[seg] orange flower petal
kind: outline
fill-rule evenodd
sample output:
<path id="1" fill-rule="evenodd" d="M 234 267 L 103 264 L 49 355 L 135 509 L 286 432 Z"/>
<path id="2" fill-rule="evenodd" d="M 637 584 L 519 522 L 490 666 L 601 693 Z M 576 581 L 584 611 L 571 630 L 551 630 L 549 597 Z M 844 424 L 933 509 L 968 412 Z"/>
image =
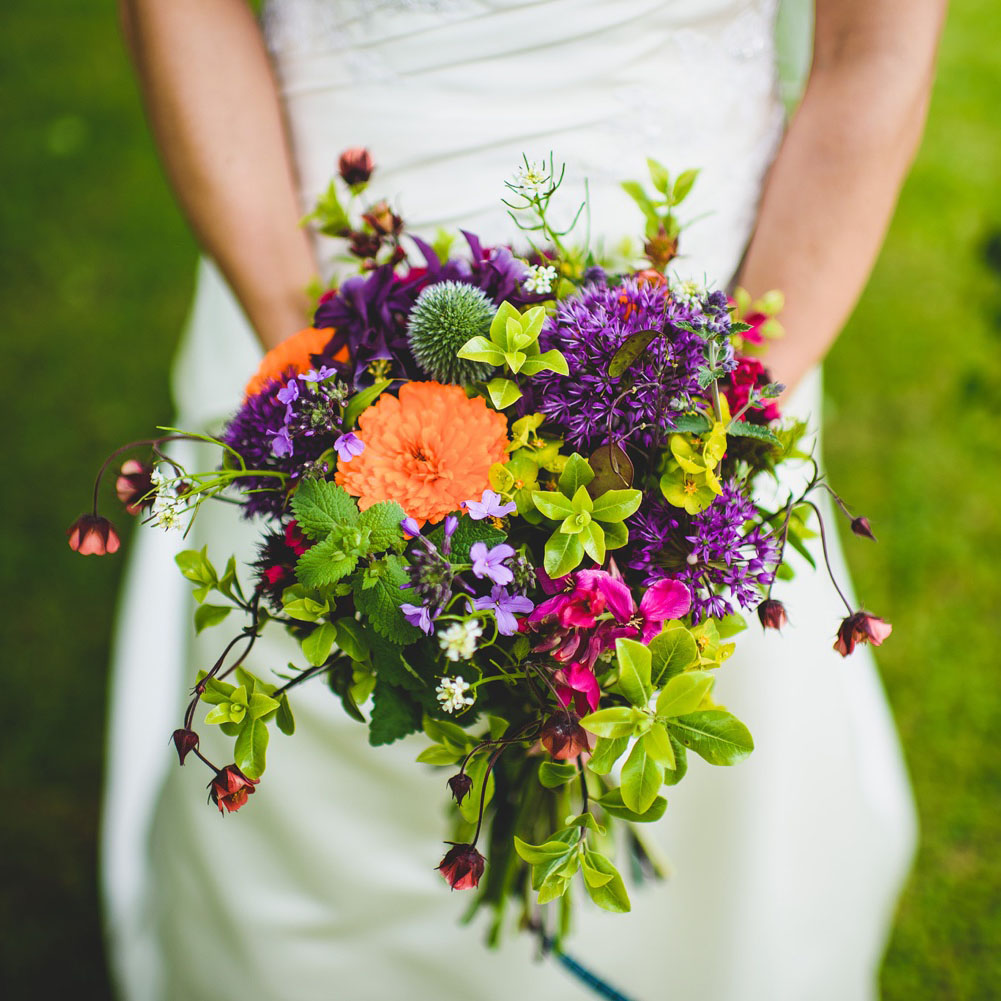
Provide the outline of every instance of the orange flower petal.
<path id="1" fill-rule="evenodd" d="M 263 358 L 257 371 L 247 384 L 244 391 L 246 398 L 255 394 L 269 381 L 277 378 L 291 368 L 298 374 L 307 371 L 313 367 L 310 356 L 322 352 L 334 334 L 334 327 L 318 328 L 308 327 L 294 334 L 269 351 Z M 344 347 L 334 358 L 338 361 L 345 361 L 349 355 Z"/>

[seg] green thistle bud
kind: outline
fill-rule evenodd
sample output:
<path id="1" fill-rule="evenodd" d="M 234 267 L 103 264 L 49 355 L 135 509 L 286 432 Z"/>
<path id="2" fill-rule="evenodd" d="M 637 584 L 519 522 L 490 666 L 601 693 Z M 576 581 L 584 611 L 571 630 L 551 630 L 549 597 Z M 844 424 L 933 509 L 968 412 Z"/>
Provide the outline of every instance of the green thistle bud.
<path id="1" fill-rule="evenodd" d="M 487 336 L 497 308 L 478 287 L 455 281 L 445 281 L 425 288 L 420 294 L 410 314 L 408 325 L 408 339 L 415 360 L 426 373 L 439 382 L 463 385 L 489 378 L 492 369 L 490 365 L 457 357 L 458 350 L 475 335 Z"/>

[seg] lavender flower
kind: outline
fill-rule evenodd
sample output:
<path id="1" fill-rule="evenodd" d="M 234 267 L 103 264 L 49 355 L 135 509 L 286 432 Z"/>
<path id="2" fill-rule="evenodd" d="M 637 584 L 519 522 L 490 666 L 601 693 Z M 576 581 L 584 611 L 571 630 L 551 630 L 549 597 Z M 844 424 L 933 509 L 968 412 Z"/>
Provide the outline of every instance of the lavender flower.
<path id="1" fill-rule="evenodd" d="M 510 584 L 514 579 L 514 575 L 511 569 L 504 565 L 505 560 L 515 555 L 515 549 L 506 543 L 501 543 L 489 549 L 483 541 L 476 541 L 470 548 L 470 556 L 472 563 L 472 573 L 479 578 L 488 578 L 498 585 Z"/>
<path id="2" fill-rule="evenodd" d="M 482 520 L 489 517 L 500 518 L 516 510 L 517 505 L 513 502 L 504 503 L 500 495 L 492 490 L 488 489 L 483 492 L 480 502 L 473 500 L 466 501 L 464 505 L 469 516 L 472 520 Z"/>
<path id="3" fill-rule="evenodd" d="M 534 608 L 534 603 L 529 599 L 521 595 L 512 595 L 504 587 L 494 585 L 490 595 L 474 598 L 473 607 L 478 610 L 488 609 L 493 611 L 496 619 L 498 632 L 502 635 L 509 636 L 518 633 L 518 621 L 515 613 L 526 614 L 531 612 Z"/>
<path id="4" fill-rule="evenodd" d="M 434 631 L 433 620 L 438 616 L 438 610 L 433 611 L 427 606 L 404 603 L 399 606 L 407 622 L 423 631 L 427 635 L 431 635 Z"/>
<path id="5" fill-rule="evenodd" d="M 333 446 L 337 453 L 338 457 L 341 462 L 348 462 L 354 457 L 361 454 L 364 450 L 365 446 L 363 441 L 356 436 L 352 431 L 339 436 L 334 442 Z"/>

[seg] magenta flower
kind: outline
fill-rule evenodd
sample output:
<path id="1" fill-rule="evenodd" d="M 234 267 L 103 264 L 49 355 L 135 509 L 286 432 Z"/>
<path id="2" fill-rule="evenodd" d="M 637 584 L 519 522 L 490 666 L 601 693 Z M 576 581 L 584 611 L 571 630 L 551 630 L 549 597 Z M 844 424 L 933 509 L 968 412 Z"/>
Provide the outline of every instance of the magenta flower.
<path id="1" fill-rule="evenodd" d="M 852 653 L 857 643 L 869 643 L 874 646 L 879 646 L 892 633 L 892 625 L 881 618 L 861 610 L 845 618 L 839 627 L 837 639 L 833 648 L 844 657 Z"/>
<path id="2" fill-rule="evenodd" d="M 556 693 L 561 704 L 566 708 L 573 701 L 576 712 L 580 715 L 586 715 L 588 711 L 593 712 L 597 710 L 600 698 L 600 688 L 592 669 L 582 663 L 574 662 L 565 670 L 560 671 L 555 675 Z"/>
<path id="3" fill-rule="evenodd" d="M 538 606 L 529 618 L 534 623 L 553 615 L 563 627 L 591 628 L 596 624 L 597 618 L 605 609 L 607 602 L 600 585 L 603 580 L 613 578 L 604 570 L 582 570 L 557 579 L 552 579 L 541 568 L 536 571 L 540 584 L 545 592 L 552 596 Z"/>
<path id="4" fill-rule="evenodd" d="M 691 594 L 683 582 L 666 578 L 657 581 L 646 590 L 637 609 L 630 589 L 622 581 L 607 575 L 598 584 L 604 596 L 608 608 L 620 624 L 620 628 L 612 630 L 613 635 L 636 638 L 647 645 L 661 630 L 665 621 L 681 618 L 691 609 Z"/>

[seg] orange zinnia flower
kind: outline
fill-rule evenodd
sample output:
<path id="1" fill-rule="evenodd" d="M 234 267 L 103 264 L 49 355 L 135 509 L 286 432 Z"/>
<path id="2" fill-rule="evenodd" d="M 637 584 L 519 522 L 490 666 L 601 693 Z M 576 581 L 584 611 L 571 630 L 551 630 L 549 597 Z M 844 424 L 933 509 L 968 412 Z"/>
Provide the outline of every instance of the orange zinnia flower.
<path id="1" fill-rule="evenodd" d="M 257 371 L 245 388 L 245 396 L 249 397 L 259 392 L 268 381 L 278 378 L 291 369 L 298 375 L 313 368 L 311 356 L 322 352 L 333 335 L 334 327 L 319 328 L 308 327 L 294 334 L 269 351 L 263 358 Z M 334 358 L 338 361 L 348 360 L 347 349 L 343 348 Z"/>
<path id="2" fill-rule="evenodd" d="M 338 466 L 335 480 L 357 499 L 361 510 L 381 501 L 396 500 L 418 523 L 437 523 L 467 500 L 478 499 L 489 485 L 489 468 L 506 457 L 507 423 L 503 414 L 487 409 L 483 398 L 467 398 L 461 387 L 430 382 L 413 382 L 402 385 L 398 398 L 387 394 L 360 416 L 358 437 L 366 444 L 363 452 Z"/>

